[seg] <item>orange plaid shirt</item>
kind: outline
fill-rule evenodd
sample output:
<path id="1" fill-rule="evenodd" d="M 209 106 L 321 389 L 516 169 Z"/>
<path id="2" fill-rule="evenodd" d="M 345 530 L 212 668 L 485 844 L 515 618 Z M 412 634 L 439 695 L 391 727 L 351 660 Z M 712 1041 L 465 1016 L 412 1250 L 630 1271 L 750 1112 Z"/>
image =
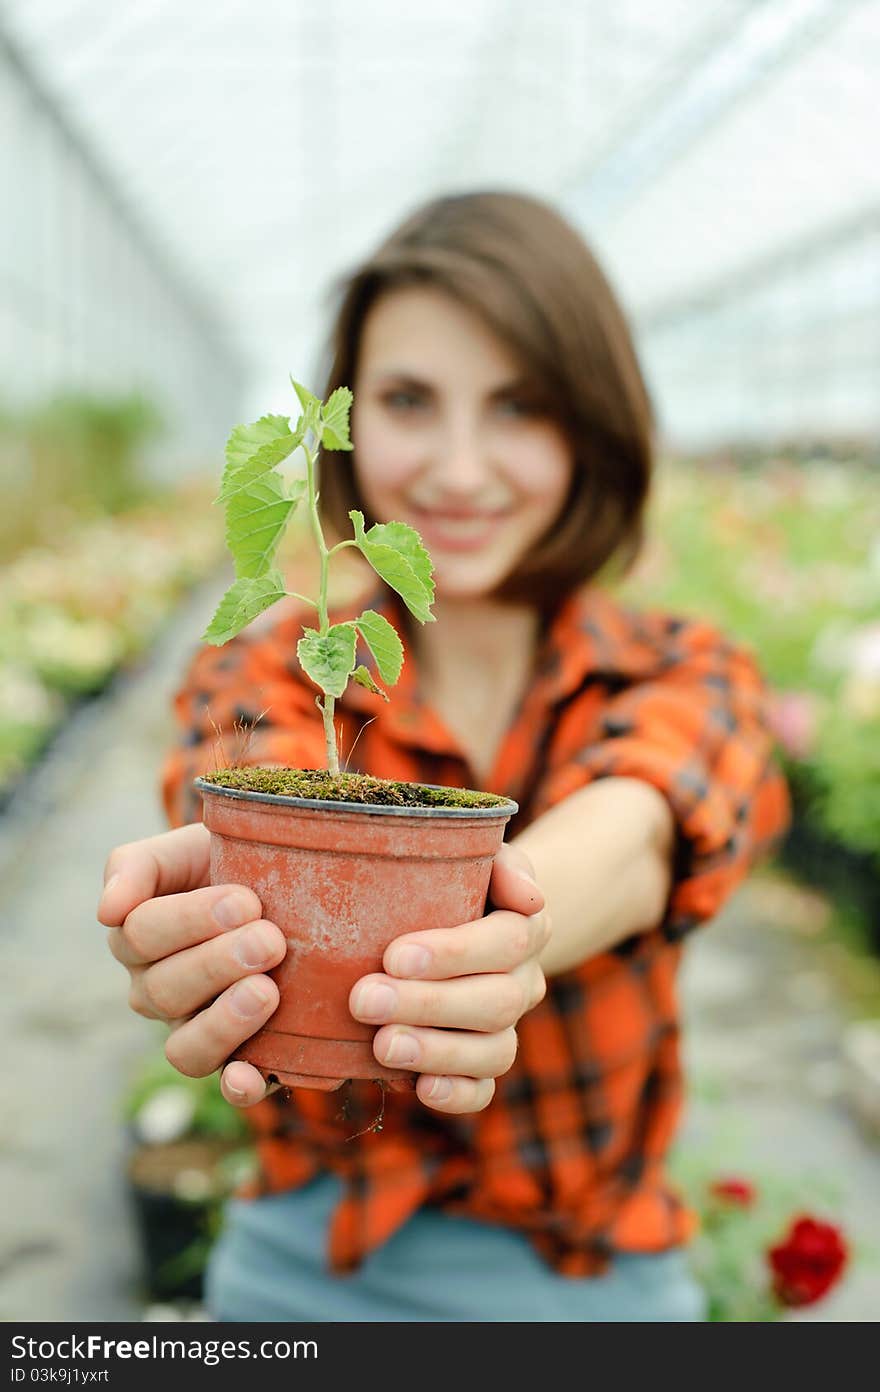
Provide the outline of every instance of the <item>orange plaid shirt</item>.
<path id="1" fill-rule="evenodd" d="M 569 795 L 601 776 L 632 776 L 659 788 L 671 804 L 678 830 L 673 886 L 662 922 L 548 981 L 547 996 L 518 1024 L 519 1052 L 486 1111 L 468 1116 L 441 1116 L 407 1093 L 388 1094 L 382 1131 L 352 1138 L 378 1111 L 376 1085 L 354 1082 L 342 1111 L 342 1094 L 302 1090 L 276 1094 L 247 1112 L 257 1135 L 258 1179 L 243 1192 L 249 1196 L 299 1187 L 321 1170 L 335 1171 L 345 1185 L 328 1234 L 329 1260 L 337 1272 L 353 1269 L 424 1204 L 522 1230 L 553 1268 L 575 1277 L 600 1272 L 614 1250 L 659 1251 L 686 1241 L 693 1218 L 664 1178 L 664 1161 L 679 1120 L 682 1098 L 676 977 L 683 937 L 695 926 L 713 917 L 759 856 L 776 844 L 788 825 L 789 803 L 766 720 L 766 689 L 752 656 L 704 622 L 626 608 L 595 586 L 567 598 L 546 630 L 529 687 L 504 738 L 486 789 L 515 798 L 521 810 L 508 828 L 508 839 Z M 161 795 L 172 827 L 201 819 L 201 804 L 191 779 L 219 764 L 217 726 L 229 761 L 324 767 L 323 731 L 313 688 L 299 670 L 294 651 L 305 611 L 300 606 L 271 611 L 227 646 L 200 648 L 173 703 L 184 737 L 163 763 Z M 422 692 L 409 645 L 403 673 L 388 705 L 353 683 L 336 707 L 350 768 L 393 779 L 475 787 L 468 762 Z M 404 632 L 397 598 L 384 590 L 367 601 Z M 244 752 L 235 743 L 233 723 L 250 727 L 264 711 Z M 364 603 L 333 616 L 335 622 L 361 613 Z M 358 657 L 375 671 L 366 649 Z"/>

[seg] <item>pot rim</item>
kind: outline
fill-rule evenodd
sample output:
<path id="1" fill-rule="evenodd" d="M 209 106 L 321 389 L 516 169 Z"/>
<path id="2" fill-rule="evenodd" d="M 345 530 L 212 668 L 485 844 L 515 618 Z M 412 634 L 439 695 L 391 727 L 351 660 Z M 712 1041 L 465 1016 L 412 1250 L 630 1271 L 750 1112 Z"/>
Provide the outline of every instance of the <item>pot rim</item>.
<path id="1" fill-rule="evenodd" d="M 228 788 L 213 784 L 209 779 L 199 776 L 193 780 L 193 786 L 200 792 L 207 789 L 211 794 L 254 802 L 313 810 L 364 813 L 374 815 L 417 817 L 435 819 L 463 819 L 511 817 L 519 811 L 519 804 L 510 798 L 493 807 L 404 807 L 264 793 L 256 791 Z M 440 790 L 446 785 L 433 785 L 424 783 L 419 786 Z"/>

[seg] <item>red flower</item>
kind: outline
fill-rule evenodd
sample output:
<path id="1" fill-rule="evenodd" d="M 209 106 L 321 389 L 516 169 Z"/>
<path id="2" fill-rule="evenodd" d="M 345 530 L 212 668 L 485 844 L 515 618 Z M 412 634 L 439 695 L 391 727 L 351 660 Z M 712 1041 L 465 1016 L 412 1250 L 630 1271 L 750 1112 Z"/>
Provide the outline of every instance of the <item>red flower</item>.
<path id="1" fill-rule="evenodd" d="M 848 1249 L 841 1230 L 832 1225 L 804 1216 L 794 1219 L 782 1242 L 768 1251 L 767 1256 L 773 1275 L 773 1288 L 776 1296 L 785 1306 L 799 1306 L 814 1303 L 824 1296 L 840 1277 L 848 1259 Z"/>
<path id="2" fill-rule="evenodd" d="M 757 1197 L 756 1187 L 750 1182 L 741 1178 L 730 1177 L 715 1181 L 710 1187 L 710 1192 L 713 1197 L 726 1204 L 747 1208 L 752 1206 Z"/>

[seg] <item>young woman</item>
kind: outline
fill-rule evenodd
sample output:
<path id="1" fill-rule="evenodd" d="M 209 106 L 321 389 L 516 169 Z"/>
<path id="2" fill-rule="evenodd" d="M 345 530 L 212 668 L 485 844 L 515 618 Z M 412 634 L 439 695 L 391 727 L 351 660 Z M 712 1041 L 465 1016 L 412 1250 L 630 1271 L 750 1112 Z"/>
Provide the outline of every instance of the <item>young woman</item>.
<path id="1" fill-rule="evenodd" d="M 267 1095 L 260 1074 L 242 1061 L 224 1067 L 221 1088 L 231 1104 L 251 1109 L 259 1159 L 258 1181 L 233 1202 L 208 1275 L 211 1312 L 228 1320 L 699 1320 L 702 1302 L 683 1253 L 692 1221 L 663 1173 L 682 1098 L 675 980 L 683 938 L 714 913 L 787 824 L 786 788 L 773 762 L 762 679 L 751 655 L 702 622 L 625 608 L 595 582 L 636 557 L 652 469 L 651 410 L 625 320 L 581 237 L 544 203 L 504 193 L 441 198 L 410 217 L 346 284 L 335 327 L 327 393 L 342 382 L 354 388 L 353 451 L 321 460 L 321 502 L 326 522 L 346 534 L 348 508 L 359 507 L 370 521 L 402 520 L 419 530 L 435 562 L 437 623 L 414 628 L 390 591 L 369 598 L 406 636 L 405 674 L 387 706 L 356 685 L 337 706 L 350 767 L 387 777 L 483 788 L 515 797 L 521 808 L 495 867 L 486 917 L 452 930 L 407 935 L 390 946 L 380 972 L 357 983 L 349 1002 L 356 1019 L 376 1024 L 376 1058 L 414 1070 L 415 1092 L 389 1095 L 382 1132 L 353 1136 L 376 1112 L 376 1088 L 353 1084 L 345 1117 L 337 1095 L 300 1090 Z M 294 654 L 304 614 L 288 601 L 223 648 L 198 651 L 175 703 L 184 738 L 163 767 L 163 796 L 172 831 L 112 851 L 99 910 L 114 954 L 130 971 L 132 1008 L 171 1024 L 167 1056 L 186 1075 L 208 1075 L 273 1014 L 278 992 L 267 972 L 283 958 L 286 943 L 249 888 L 208 885 L 208 839 L 191 779 L 215 764 L 215 726 L 253 725 L 246 761 L 308 767 L 324 764 L 322 723 Z"/>

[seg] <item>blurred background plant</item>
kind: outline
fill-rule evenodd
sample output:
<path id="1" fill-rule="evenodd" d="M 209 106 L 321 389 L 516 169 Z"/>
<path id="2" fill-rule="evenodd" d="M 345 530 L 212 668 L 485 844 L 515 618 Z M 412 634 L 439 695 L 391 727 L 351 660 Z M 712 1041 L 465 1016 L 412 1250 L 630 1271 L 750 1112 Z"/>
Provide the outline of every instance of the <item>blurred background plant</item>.
<path id="1" fill-rule="evenodd" d="M 139 393 L 105 396 L 66 391 L 28 406 L 0 411 L 0 480 L 5 504 L 0 517 L 0 562 L 6 563 L 28 545 L 51 542 L 71 523 L 81 518 L 116 514 L 147 500 L 157 492 L 141 464 L 147 446 L 161 437 L 164 422 L 157 405 Z"/>
<path id="2" fill-rule="evenodd" d="M 176 487 L 156 482 L 144 462 L 150 446 L 162 436 L 162 418 L 156 405 L 138 393 L 107 397 L 67 392 L 24 410 L 0 412 L 0 460 L 4 503 L 0 522 L 0 805 L 80 699 L 100 692 L 118 670 L 147 650 L 187 589 L 218 566 L 222 553 L 222 525 L 209 506 L 214 489 L 207 477 L 189 477 Z"/>
<path id="3" fill-rule="evenodd" d="M 253 1170 L 253 1147 L 243 1115 L 227 1104 L 220 1093 L 218 1077 L 188 1078 L 175 1071 L 159 1049 L 145 1055 L 132 1074 L 122 1105 L 129 1136 L 129 1151 L 126 1166 L 128 1197 L 140 1248 L 142 1296 L 148 1300 L 196 1301 L 201 1298 L 204 1266 L 222 1225 L 223 1202 Z"/>
<path id="4" fill-rule="evenodd" d="M 756 1178 L 718 1170 L 704 1155 L 678 1150 L 675 1175 L 689 1203 L 699 1217 L 699 1229 L 689 1248 L 693 1269 L 707 1296 L 707 1318 L 714 1322 L 765 1322 L 783 1319 L 790 1310 L 816 1304 L 827 1296 L 844 1276 L 851 1257 L 846 1235 L 830 1217 L 840 1199 L 835 1187 L 816 1179 L 798 1181 L 765 1173 Z"/>
<path id="5" fill-rule="evenodd" d="M 832 894 L 843 918 L 856 923 L 864 945 L 880 952 L 880 493 L 876 460 L 864 454 L 832 458 L 802 454 L 760 456 L 753 450 L 746 456 L 669 457 L 662 462 L 649 521 L 647 550 L 620 592 L 631 601 L 708 619 L 751 648 L 771 688 L 769 713 L 795 801 L 796 824 L 780 859 L 799 875 Z"/>

